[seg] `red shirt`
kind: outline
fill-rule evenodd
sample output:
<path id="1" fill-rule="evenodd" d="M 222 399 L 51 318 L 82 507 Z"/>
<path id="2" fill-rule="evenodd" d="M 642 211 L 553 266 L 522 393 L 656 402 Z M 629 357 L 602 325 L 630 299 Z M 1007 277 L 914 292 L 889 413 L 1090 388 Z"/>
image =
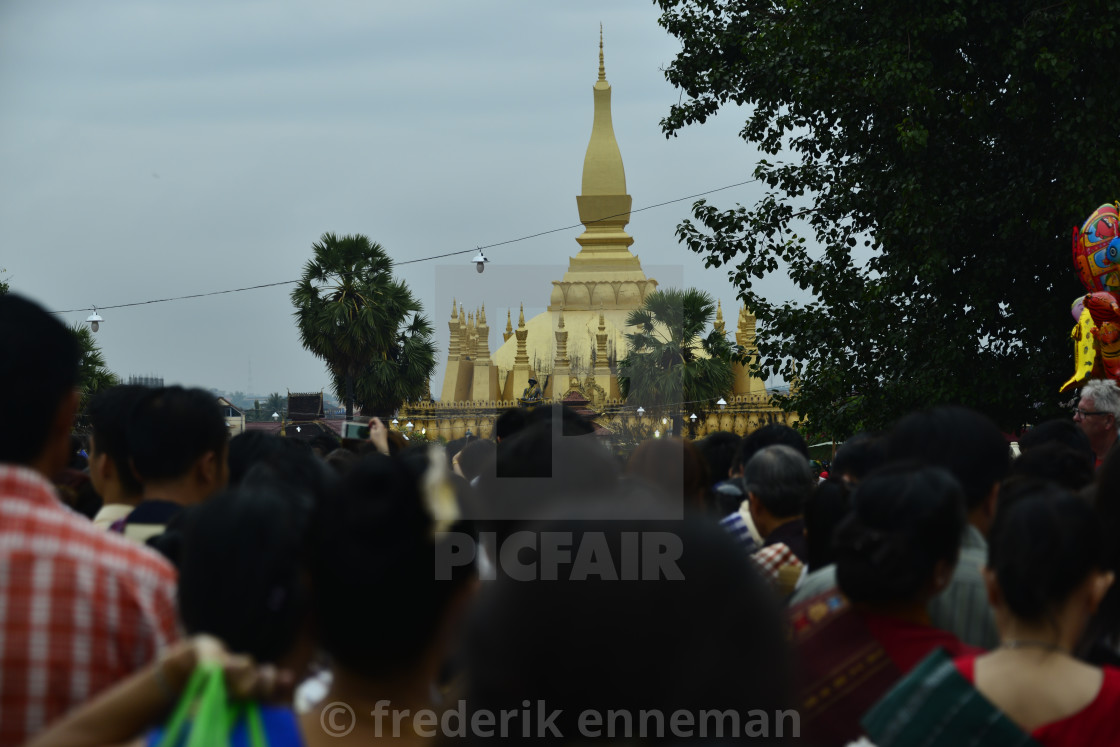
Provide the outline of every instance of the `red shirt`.
<path id="1" fill-rule="evenodd" d="M 1120 745 L 1120 670 L 1106 665 L 1103 669 L 1104 676 L 1101 687 L 1095 699 L 1081 710 L 1062 719 L 1037 727 L 1030 736 L 1045 747 L 1085 747 L 1091 745 Z M 974 684 L 974 669 L 976 654 L 955 660 L 955 664 L 960 672 L 969 682 Z"/>
<path id="2" fill-rule="evenodd" d="M 878 641 L 901 672 L 906 674 L 938 647 L 943 648 L 951 658 L 986 653 L 983 649 L 964 644 L 952 633 L 927 625 L 923 625 L 875 614 L 861 613 L 860 616 L 870 632 Z"/>
<path id="3" fill-rule="evenodd" d="M 0 745 L 21 744 L 53 720 L 154 659 L 158 652 L 177 638 L 175 598 L 177 576 L 173 566 L 155 552 L 132 541 L 105 531 L 61 505 L 50 483 L 32 469 L 0 463 Z"/>

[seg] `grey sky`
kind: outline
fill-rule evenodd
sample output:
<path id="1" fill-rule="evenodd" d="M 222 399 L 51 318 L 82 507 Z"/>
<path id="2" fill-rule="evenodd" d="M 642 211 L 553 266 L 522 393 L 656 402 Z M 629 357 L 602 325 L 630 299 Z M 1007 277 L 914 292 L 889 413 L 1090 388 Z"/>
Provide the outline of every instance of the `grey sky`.
<path id="1" fill-rule="evenodd" d="M 607 76 L 613 87 L 613 120 L 635 209 L 749 179 L 756 154 L 736 136 L 743 116 L 733 110 L 667 141 L 657 125 L 679 96 L 661 73 L 678 45 L 657 23 L 658 10 L 649 0 L 472 3 L 131 1 L 51 2 L 0 4 L 0 261 L 14 289 L 55 310 L 105 306 L 296 279 L 321 233 L 365 233 L 401 261 L 489 244 L 578 223 L 575 199 L 590 131 L 600 21 L 604 27 Z M 248 391 L 256 392 L 317 390 L 329 386 L 324 364 L 300 347 L 289 300 L 290 285 L 241 293 L 106 311 L 98 338 L 111 369 L 120 374 L 157 374 L 174 383 Z M 490 250 L 491 267 L 516 266 L 523 281 L 495 296 L 464 257 L 409 265 L 397 271 L 423 300 L 444 356 L 450 293 L 471 308 L 486 301 L 493 349 L 500 342 L 506 305 L 523 298 L 527 316 L 546 305 L 551 285 L 578 248 L 573 229 Z M 666 286 L 677 277 L 722 299 L 734 327 L 735 294 L 723 270 L 711 269 L 676 243 L 673 227 L 689 214 L 689 201 L 634 214 L 628 228 L 644 266 Z M 758 188 L 743 187 L 710 196 L 720 206 L 753 201 Z M 774 280 L 767 292 L 790 295 L 789 281 Z M 85 311 L 63 315 L 67 323 L 85 318 Z M 438 395 L 442 360 L 432 385 Z"/>

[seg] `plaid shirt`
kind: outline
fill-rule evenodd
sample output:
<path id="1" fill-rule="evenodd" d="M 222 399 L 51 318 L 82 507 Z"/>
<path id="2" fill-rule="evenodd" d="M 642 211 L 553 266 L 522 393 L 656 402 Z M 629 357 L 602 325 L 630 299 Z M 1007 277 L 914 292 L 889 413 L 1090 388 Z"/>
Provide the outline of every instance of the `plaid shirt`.
<path id="1" fill-rule="evenodd" d="M 36 472 L 20 466 L 0 464 L 0 745 L 18 745 L 74 707 L 151 661 L 159 651 L 177 638 L 175 598 L 177 577 L 174 568 L 155 552 L 99 528 L 61 505 L 50 483 Z"/>

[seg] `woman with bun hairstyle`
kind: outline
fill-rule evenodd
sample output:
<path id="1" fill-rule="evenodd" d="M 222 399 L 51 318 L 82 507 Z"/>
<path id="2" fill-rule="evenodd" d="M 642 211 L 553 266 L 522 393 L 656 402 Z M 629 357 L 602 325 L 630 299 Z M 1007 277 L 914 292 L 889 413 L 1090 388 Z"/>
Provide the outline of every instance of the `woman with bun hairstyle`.
<path id="1" fill-rule="evenodd" d="M 899 679 L 932 651 L 943 648 L 953 657 L 981 652 L 929 623 L 928 602 L 948 584 L 956 564 L 966 518 L 963 490 L 946 470 L 913 463 L 896 463 L 869 474 L 852 495 L 852 509 L 834 530 L 833 543 L 839 588 L 795 605 L 790 612 L 799 659 L 803 725 L 813 744 L 843 744 L 860 736 L 859 717 Z"/>

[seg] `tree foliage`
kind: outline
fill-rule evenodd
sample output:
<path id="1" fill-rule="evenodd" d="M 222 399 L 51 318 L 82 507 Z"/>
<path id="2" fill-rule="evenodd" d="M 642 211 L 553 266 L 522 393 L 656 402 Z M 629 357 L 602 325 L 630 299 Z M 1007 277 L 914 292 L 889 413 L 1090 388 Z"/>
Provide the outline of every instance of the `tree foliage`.
<path id="1" fill-rule="evenodd" d="M 108 369 L 103 353 L 94 338 L 94 334 L 88 325 L 76 321 L 68 327 L 79 343 L 79 363 L 78 386 L 80 393 L 79 414 L 84 413 L 91 397 L 101 391 L 121 383 L 120 378 Z"/>
<path id="2" fill-rule="evenodd" d="M 659 0 L 662 25 L 683 44 L 665 77 L 682 90 L 682 99 L 661 122 L 667 137 L 733 103 L 743 106 L 747 118 L 740 135 L 763 154 L 754 172 L 766 192 L 754 205 L 720 209 L 701 200 L 678 229 L 679 239 L 713 266 L 729 266 L 729 275 L 759 319 L 760 374 L 799 375 L 800 387 L 787 403 L 824 431 L 841 437 L 859 428 L 880 427 L 907 411 L 933 403 L 956 402 L 983 410 L 1007 429 L 1057 414 L 1059 387 L 1072 371 L 1069 303 L 1082 293 L 1069 261 L 1070 234 L 1098 205 L 1120 197 L 1120 99 L 1114 92 L 1120 2 L 1028 0 L 1017 4 L 967 1 L 864 3 L 768 0 Z M 805 305 L 764 299 L 754 282 L 781 269 L 814 299 Z"/>
<path id="3" fill-rule="evenodd" d="M 621 362 L 619 380 L 621 394 L 633 404 L 642 406 L 653 416 L 658 414 L 673 418 L 673 434 L 680 435 L 682 408 L 703 410 L 701 403 L 714 403 L 719 397 L 731 394 L 734 381 L 733 359 L 737 352 L 722 333 L 714 329 L 706 333 L 715 316 L 716 304 L 710 295 L 697 289 L 662 289 L 649 294 L 641 307 L 631 312 L 626 324 L 636 330 L 626 334 L 629 345 L 628 356 Z"/>
<path id="4" fill-rule="evenodd" d="M 395 411 L 404 401 L 418 399 L 427 391 L 428 380 L 436 362 L 430 322 L 422 314 L 422 306 L 403 282 L 392 279 L 392 260 L 381 246 L 360 235 L 337 236 L 326 232 L 313 247 L 314 254 L 291 296 L 301 340 L 306 349 L 326 361 L 337 396 L 345 402 L 349 419 L 357 402 L 366 414 L 383 414 Z"/>

